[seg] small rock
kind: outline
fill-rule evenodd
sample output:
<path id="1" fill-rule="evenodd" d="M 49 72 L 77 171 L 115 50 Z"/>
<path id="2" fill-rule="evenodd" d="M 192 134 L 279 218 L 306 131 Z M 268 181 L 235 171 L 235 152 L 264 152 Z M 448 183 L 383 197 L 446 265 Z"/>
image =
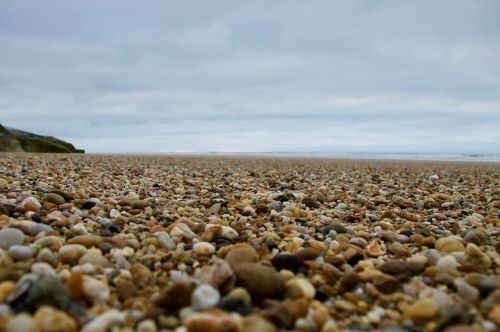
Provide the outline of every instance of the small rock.
<path id="1" fill-rule="evenodd" d="M 137 324 L 136 332 L 155 332 L 157 331 L 157 327 L 155 321 L 152 319 L 144 319 Z"/>
<path id="2" fill-rule="evenodd" d="M 75 263 L 87 252 L 87 248 L 84 246 L 80 244 L 68 244 L 61 247 L 58 252 L 60 260 L 63 262 L 68 263 Z"/>
<path id="3" fill-rule="evenodd" d="M 63 204 L 65 203 L 65 199 L 61 196 L 55 193 L 48 193 L 44 198 L 45 201 L 59 205 Z"/>
<path id="4" fill-rule="evenodd" d="M 332 230 L 336 232 L 337 234 L 346 233 L 348 232 L 348 229 L 343 225 L 339 223 L 337 223 L 333 224 L 327 225 L 322 228 L 322 233 L 325 235 L 329 234 Z"/>
<path id="5" fill-rule="evenodd" d="M 228 332 L 238 332 L 240 329 L 240 322 L 233 316 L 222 311 L 215 311 L 211 312 L 196 313 L 187 317 L 184 323 L 186 327 L 188 332 L 217 332 L 221 331 Z"/>
<path id="6" fill-rule="evenodd" d="M 495 323 L 498 326 L 500 326 L 500 305 L 498 306 L 497 306 L 492 310 L 491 311 L 488 315 L 488 319 Z"/>
<path id="7" fill-rule="evenodd" d="M 9 248 L 8 252 L 10 257 L 15 260 L 25 260 L 29 259 L 33 257 L 34 253 L 33 249 L 27 246 L 19 245 L 14 245 Z"/>
<path id="8" fill-rule="evenodd" d="M 115 209 L 111 209 L 109 213 L 110 218 L 116 219 L 115 218 L 121 217 L 121 213 L 117 210 Z"/>
<path id="9" fill-rule="evenodd" d="M 111 265 L 107 258 L 103 256 L 100 250 L 96 249 L 91 249 L 86 252 L 86 253 L 82 255 L 78 261 L 78 265 L 83 265 L 88 263 L 93 265 L 96 266 L 106 267 L 110 267 Z"/>
<path id="10" fill-rule="evenodd" d="M 21 205 L 23 208 L 25 212 L 33 211 L 34 212 L 38 212 L 42 207 L 41 203 L 35 198 L 33 197 L 27 197 L 22 201 Z"/>
<path id="11" fill-rule="evenodd" d="M 379 270 L 386 274 L 394 276 L 399 275 L 415 275 L 420 273 L 424 270 L 425 266 L 417 262 L 406 261 L 396 260 L 390 260 L 379 267 Z"/>
<path id="12" fill-rule="evenodd" d="M 251 303 L 244 301 L 242 298 L 238 297 L 228 296 L 221 299 L 217 306 L 219 309 L 230 312 L 235 312 L 241 315 L 246 315 L 250 313 L 252 308 Z"/>
<path id="13" fill-rule="evenodd" d="M 473 243 L 469 243 L 465 250 L 465 254 L 463 264 L 463 268 L 474 271 L 489 269 L 492 264 L 491 259 L 484 253 Z"/>
<path id="14" fill-rule="evenodd" d="M 168 233 L 164 231 L 160 231 L 162 232 L 156 232 L 155 234 L 157 237 L 159 241 L 159 243 L 161 247 L 169 250 L 173 250 L 176 248 L 176 244 L 175 243 L 170 237 Z"/>
<path id="15" fill-rule="evenodd" d="M 235 267 L 234 271 L 237 276 L 238 280 L 249 292 L 252 296 L 261 297 L 269 297 L 280 293 L 283 289 L 283 281 L 281 275 L 272 267 L 256 263 L 244 263 Z"/>
<path id="16" fill-rule="evenodd" d="M 211 243 L 207 242 L 199 242 L 193 245 L 193 251 L 198 255 L 209 255 L 215 252 L 215 248 Z"/>
<path id="17" fill-rule="evenodd" d="M 15 245 L 19 245 L 23 244 L 25 236 L 24 236 L 23 232 L 17 229 L 13 228 L 4 228 L 0 230 L 0 248 L 4 249 L 8 249 L 13 246 Z"/>
<path id="18" fill-rule="evenodd" d="M 443 332 L 477 332 L 479 331 L 475 328 L 469 325 L 461 324 L 457 325 L 453 325 L 448 327 L 443 330 Z"/>
<path id="19" fill-rule="evenodd" d="M 417 322 L 426 321 L 432 320 L 438 316 L 439 312 L 438 308 L 434 302 L 430 299 L 422 299 L 417 301 L 409 306 L 404 310 L 403 315 L 406 319 L 410 319 Z"/>
<path id="20" fill-rule="evenodd" d="M 83 289 L 82 287 L 83 294 L 88 300 L 92 302 L 105 301 L 109 299 L 110 295 L 110 291 L 108 285 L 101 281 L 95 278 L 88 276 L 83 276 Z"/>
<path id="21" fill-rule="evenodd" d="M 465 247 L 464 246 L 461 242 L 456 239 L 449 237 L 444 237 L 446 238 L 441 238 L 436 241 L 435 243 L 435 247 L 438 251 L 448 253 L 456 252 L 460 252 L 464 251 Z"/>
<path id="22" fill-rule="evenodd" d="M 101 314 L 88 323 L 82 328 L 81 332 L 98 332 L 107 331 L 111 327 L 118 324 L 122 324 L 125 320 L 126 317 L 125 314 L 115 309 L 111 309 Z"/>
<path id="23" fill-rule="evenodd" d="M 75 320 L 66 313 L 62 311 L 46 306 L 41 306 L 36 312 L 34 316 L 34 320 L 38 329 L 42 332 L 66 332 L 77 331 L 77 326 Z"/>
<path id="24" fill-rule="evenodd" d="M 216 306 L 220 299 L 220 294 L 218 290 L 209 285 L 204 284 L 197 287 L 194 291 L 192 295 L 192 299 L 191 301 L 193 309 L 197 310 L 201 310 L 209 308 Z"/>
<path id="25" fill-rule="evenodd" d="M 257 315 L 251 315 L 249 316 L 244 318 L 242 323 L 243 325 L 243 332 L 275 332 L 279 331 L 277 329 L 272 323 L 265 319 Z"/>
<path id="26" fill-rule="evenodd" d="M 190 305 L 191 302 L 192 290 L 186 283 L 180 281 L 172 283 L 165 288 L 153 302 L 158 306 L 163 307 L 168 310 L 172 310 L 174 311 Z"/>
<path id="27" fill-rule="evenodd" d="M 456 289 L 458 294 L 465 300 L 472 304 L 477 304 L 479 300 L 480 296 L 479 291 L 475 288 L 469 284 L 462 278 L 458 278 L 454 280 L 453 285 L 454 285 Z"/>
<path id="28" fill-rule="evenodd" d="M 151 202 L 147 200 L 134 200 L 132 201 L 131 202 L 131 207 L 134 209 L 145 209 L 146 207 L 151 206 Z"/>
<path id="29" fill-rule="evenodd" d="M 400 283 L 398 279 L 394 277 L 384 273 L 375 277 L 372 281 L 375 287 L 381 292 L 385 294 L 389 294 L 394 292 L 400 287 Z"/>
<path id="30" fill-rule="evenodd" d="M 4 301 L 12 290 L 15 288 L 16 284 L 12 281 L 2 281 L 4 282 L 0 282 L 0 303 L 3 303 Z"/>
<path id="31" fill-rule="evenodd" d="M 302 258 L 299 257 L 294 255 L 284 254 L 278 254 L 273 257 L 271 261 L 272 265 L 278 270 L 280 270 L 285 269 L 294 271 L 299 269 L 299 268 L 303 267 L 304 263 L 302 259 Z"/>
<path id="32" fill-rule="evenodd" d="M 366 250 L 369 256 L 376 257 L 380 256 L 385 254 L 385 249 L 382 248 L 377 240 L 373 240 L 366 248 Z"/>
<path id="33" fill-rule="evenodd" d="M 285 283 L 285 296 L 290 298 L 294 298 L 305 297 L 309 299 L 313 299 L 316 293 L 316 289 L 307 279 L 303 278 L 292 278 Z"/>
<path id="34" fill-rule="evenodd" d="M 302 199 L 302 203 L 307 207 L 311 209 L 316 209 L 320 207 L 321 205 L 319 202 L 309 197 L 304 197 L 306 198 Z"/>
<path id="35" fill-rule="evenodd" d="M 5 332 L 38 332 L 40 331 L 37 327 L 35 322 L 31 316 L 25 313 L 21 313 L 11 318 L 7 323 L 5 328 Z"/>
<path id="36" fill-rule="evenodd" d="M 480 229 L 469 229 L 464 235 L 464 241 L 471 243 L 473 243 L 479 246 L 489 244 L 489 238 L 487 234 L 482 230 Z"/>
<path id="37" fill-rule="evenodd" d="M 61 222 L 63 223 L 67 221 L 67 217 L 60 211 L 53 211 L 48 214 L 47 215 L 46 217 L 49 222 L 55 222 L 53 221 Z"/>
<path id="38" fill-rule="evenodd" d="M 255 250 L 251 247 L 247 245 L 239 246 L 232 249 L 229 252 L 226 256 L 225 259 L 233 269 L 238 265 L 244 263 L 252 263 L 257 262 L 258 256 Z"/>
<path id="39" fill-rule="evenodd" d="M 102 242 L 102 238 L 100 236 L 94 235 L 79 235 L 68 240 L 67 243 L 70 244 L 79 244 L 84 246 L 88 248 L 93 247 L 99 247 L 100 243 Z"/>
<path id="40" fill-rule="evenodd" d="M 28 279 L 20 280 L 16 285 L 16 286 L 10 293 L 6 300 L 11 305 L 12 309 L 16 312 L 26 311 L 33 312 L 41 306 L 45 305 L 61 309 L 67 309 L 69 304 L 69 294 L 64 286 L 57 277 L 50 274 L 41 274 L 35 279 Z"/>

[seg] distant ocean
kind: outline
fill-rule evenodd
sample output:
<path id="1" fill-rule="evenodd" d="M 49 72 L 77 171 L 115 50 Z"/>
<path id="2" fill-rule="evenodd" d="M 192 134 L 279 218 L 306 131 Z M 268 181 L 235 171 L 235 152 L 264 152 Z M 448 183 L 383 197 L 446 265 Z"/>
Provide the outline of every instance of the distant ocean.
<path id="1" fill-rule="evenodd" d="M 192 152 L 178 153 L 178 152 L 174 154 L 199 155 L 239 156 L 265 156 L 288 157 L 328 158 L 337 159 L 362 159 L 385 160 L 410 160 L 433 161 L 458 161 L 481 162 L 500 162 L 500 153 L 459 154 L 419 153 L 341 153 L 319 152 L 218 152 L 200 153 Z"/>

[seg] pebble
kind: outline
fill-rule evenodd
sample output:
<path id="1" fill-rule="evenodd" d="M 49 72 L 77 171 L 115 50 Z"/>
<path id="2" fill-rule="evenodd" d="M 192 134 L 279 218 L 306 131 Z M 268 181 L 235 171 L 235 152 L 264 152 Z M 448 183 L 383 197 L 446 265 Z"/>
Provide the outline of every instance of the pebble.
<path id="1" fill-rule="evenodd" d="M 465 252 L 463 266 L 473 271 L 478 270 L 485 270 L 490 268 L 492 264 L 491 260 L 487 254 L 483 253 L 474 243 L 468 243 Z"/>
<path id="2" fill-rule="evenodd" d="M 381 246 L 377 240 L 374 240 L 368 245 L 366 249 L 368 254 L 369 255 L 373 257 L 377 257 L 385 254 L 386 252 Z"/>
<path id="3" fill-rule="evenodd" d="M 292 278 L 285 283 L 285 297 L 296 298 L 305 297 L 309 299 L 313 299 L 315 297 L 316 291 L 315 287 L 305 278 Z"/>
<path id="4" fill-rule="evenodd" d="M 348 229 L 343 225 L 339 223 L 334 223 L 336 224 L 331 224 L 323 227 L 322 232 L 326 235 L 332 231 L 336 232 L 338 234 L 347 233 L 348 231 Z"/>
<path id="5" fill-rule="evenodd" d="M 60 260 L 63 262 L 68 263 L 75 263 L 87 252 L 87 248 L 84 246 L 80 244 L 68 244 L 61 247 L 58 252 Z"/>
<path id="6" fill-rule="evenodd" d="M 499 201 L 492 186 L 497 181 L 498 165 L 486 164 L 392 162 L 286 158 L 246 158 L 138 156 L 99 156 L 39 154 L 13 155 L 5 153 L 0 168 L 0 331 L 24 318 L 28 330 L 141 331 L 276 331 L 280 330 L 315 331 L 442 331 L 466 328 L 458 324 L 468 324 L 477 330 L 494 331 L 498 327 L 500 299 L 498 268 L 500 264 L 498 218 Z"/>
<path id="7" fill-rule="evenodd" d="M 14 260 L 27 260 L 33 257 L 34 253 L 33 249 L 27 246 L 19 245 L 14 245 L 9 248 L 8 253 L 9 251 L 9 256 Z"/>
<path id="8" fill-rule="evenodd" d="M 236 332 L 240 331 L 240 321 L 235 317 L 222 311 L 216 311 L 212 312 L 208 312 L 196 313 L 190 316 L 186 319 L 184 323 L 186 327 L 188 332 L 217 332 L 221 331 L 228 332 Z"/>
<path id="9" fill-rule="evenodd" d="M 245 245 L 236 247 L 229 251 L 225 258 L 225 259 L 233 269 L 238 265 L 244 263 L 252 263 L 257 262 L 258 256 L 255 250 L 249 246 Z"/>
<path id="10" fill-rule="evenodd" d="M 33 312 L 42 305 L 45 305 L 60 309 L 67 309 L 69 305 L 69 295 L 65 287 L 57 277 L 50 274 L 39 274 L 36 278 L 22 279 L 17 283 L 15 288 L 10 292 L 7 301 L 15 312 L 19 312 L 26 311 Z"/>
<path id="11" fill-rule="evenodd" d="M 194 252 L 198 255 L 209 255 L 214 253 L 216 249 L 215 248 L 211 243 L 207 242 L 199 242 L 195 244 L 194 243 L 193 248 Z"/>
<path id="12" fill-rule="evenodd" d="M 25 237 L 23 232 L 17 229 L 13 228 L 4 228 L 0 230 L 0 248 L 4 249 L 8 249 L 13 246 L 23 244 Z"/>
<path id="13" fill-rule="evenodd" d="M 45 306 L 41 306 L 36 312 L 33 317 L 35 323 L 40 332 L 69 332 L 77 330 L 77 324 L 73 318 L 63 311 L 58 310 L 51 307 Z"/>
<path id="14" fill-rule="evenodd" d="M 21 313 L 11 318 L 7 323 L 5 328 L 5 332 L 40 332 L 33 318 L 29 315 L 25 313 Z"/>
<path id="15" fill-rule="evenodd" d="M 102 238 L 100 236 L 92 235 L 79 235 L 68 240 L 67 243 L 70 244 L 79 244 L 84 246 L 88 248 L 93 247 L 99 247 L 100 243 L 102 242 Z"/>
<path id="16" fill-rule="evenodd" d="M 110 295 L 110 291 L 108 285 L 104 282 L 92 277 L 88 276 L 83 276 L 83 283 L 82 288 L 83 294 L 89 301 L 94 302 L 105 301 L 109 299 Z"/>
<path id="17" fill-rule="evenodd" d="M 430 299 L 422 299 L 417 301 L 409 306 L 404 310 L 403 315 L 406 319 L 410 319 L 418 322 L 421 321 L 426 321 L 431 320 L 435 318 L 439 315 L 439 310 L 435 303 Z"/>
<path id="18" fill-rule="evenodd" d="M 249 316 L 244 318 L 242 323 L 244 332 L 278 332 L 277 328 L 271 323 L 267 320 L 262 318 L 257 315 L 251 315 Z"/>
<path id="19" fill-rule="evenodd" d="M 234 271 L 238 279 L 238 282 L 242 284 L 249 292 L 252 296 L 261 297 L 270 297 L 283 291 L 283 281 L 281 275 L 272 267 L 256 263 L 243 263 L 235 267 Z"/>
<path id="20" fill-rule="evenodd" d="M 56 204 L 56 205 L 60 205 L 65 203 L 65 200 L 62 196 L 55 193 L 48 193 L 44 198 L 45 201 Z"/>
<path id="21" fill-rule="evenodd" d="M 481 245 L 486 245 L 490 243 L 488 235 L 482 230 L 480 229 L 469 229 L 464 235 L 464 241 L 467 242 L 473 243 L 480 246 Z"/>
<path id="22" fill-rule="evenodd" d="M 155 321 L 152 319 L 144 319 L 137 324 L 136 332 L 155 332 L 157 331 L 157 327 Z"/>
<path id="23" fill-rule="evenodd" d="M 218 290 L 209 285 L 201 285 L 197 287 L 194 291 L 192 295 L 192 299 L 191 301 L 193 309 L 197 310 L 201 310 L 209 308 L 216 306 L 220 299 L 220 294 Z"/>
<path id="24" fill-rule="evenodd" d="M 12 281 L 4 281 L 0 282 L 0 303 L 3 303 L 9 294 L 15 287 L 16 284 Z"/>
<path id="25" fill-rule="evenodd" d="M 175 243 L 170 237 L 168 233 L 164 231 L 160 232 L 155 233 L 159 241 L 161 247 L 169 250 L 173 250 L 176 248 L 176 244 Z"/>
<path id="26" fill-rule="evenodd" d="M 42 207 L 41 203 L 34 197 L 27 197 L 22 201 L 21 205 L 25 212 L 29 212 L 30 211 L 34 212 L 38 212 Z"/>
<path id="27" fill-rule="evenodd" d="M 459 252 L 461 252 L 465 250 L 464 246 L 461 242 L 456 239 L 448 237 L 438 239 L 435 243 L 435 247 L 438 251 L 446 253 Z"/>
<path id="28" fill-rule="evenodd" d="M 286 269 L 289 270 L 296 270 L 300 268 L 304 265 L 303 259 L 299 257 L 294 255 L 284 254 L 278 254 L 273 257 L 271 261 L 273 266 L 278 270 Z"/>
<path id="29" fill-rule="evenodd" d="M 457 290 L 457 293 L 465 300 L 472 304 L 477 304 L 480 298 L 480 295 L 479 290 L 469 284 L 462 278 L 458 278 L 453 281 L 453 284 Z"/>
<path id="30" fill-rule="evenodd" d="M 115 325 L 121 324 L 125 321 L 126 315 L 123 313 L 115 309 L 111 309 L 101 314 L 88 323 L 82 328 L 81 332 L 99 332 L 106 331 L 110 328 Z"/>

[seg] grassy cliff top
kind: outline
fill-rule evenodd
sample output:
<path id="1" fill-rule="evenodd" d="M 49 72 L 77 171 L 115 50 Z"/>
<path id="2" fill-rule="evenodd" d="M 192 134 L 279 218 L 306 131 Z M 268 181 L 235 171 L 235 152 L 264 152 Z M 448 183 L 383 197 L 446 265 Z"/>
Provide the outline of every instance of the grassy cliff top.
<path id="1" fill-rule="evenodd" d="M 51 136 L 44 136 L 16 129 L 5 127 L 0 124 L 0 152 L 30 152 L 53 153 L 84 153 L 84 150 L 76 149 L 72 144 Z"/>

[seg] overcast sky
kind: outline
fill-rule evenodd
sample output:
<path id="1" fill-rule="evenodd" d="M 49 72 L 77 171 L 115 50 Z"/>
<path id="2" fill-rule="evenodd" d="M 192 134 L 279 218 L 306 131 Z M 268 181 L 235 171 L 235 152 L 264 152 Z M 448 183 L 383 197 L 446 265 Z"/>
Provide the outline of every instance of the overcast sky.
<path id="1" fill-rule="evenodd" d="M 0 0 L 0 122 L 8 126 L 65 139 L 90 152 L 244 151 L 469 152 L 500 152 L 500 0 L 438 1 L 233 1 L 80 1 Z"/>

